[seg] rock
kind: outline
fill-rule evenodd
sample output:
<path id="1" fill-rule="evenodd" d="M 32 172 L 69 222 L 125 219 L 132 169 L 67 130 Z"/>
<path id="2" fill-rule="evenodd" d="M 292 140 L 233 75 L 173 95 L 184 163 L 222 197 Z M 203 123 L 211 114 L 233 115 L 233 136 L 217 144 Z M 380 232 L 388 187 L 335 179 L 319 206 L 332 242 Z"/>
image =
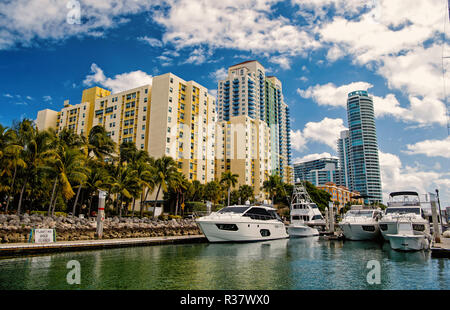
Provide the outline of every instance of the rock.
<path id="1" fill-rule="evenodd" d="M 441 235 L 445 238 L 450 238 L 450 230 L 448 230 L 446 231 Z"/>

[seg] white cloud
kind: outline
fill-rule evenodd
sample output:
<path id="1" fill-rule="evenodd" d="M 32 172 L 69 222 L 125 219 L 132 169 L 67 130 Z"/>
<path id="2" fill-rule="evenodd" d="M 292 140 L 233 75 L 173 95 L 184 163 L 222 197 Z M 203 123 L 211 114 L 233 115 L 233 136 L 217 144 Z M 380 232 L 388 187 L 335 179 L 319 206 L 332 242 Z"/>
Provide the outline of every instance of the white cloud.
<path id="1" fill-rule="evenodd" d="M 12 95 L 7 93 L 8 94 L 4 94 L 4 97 L 10 98 L 14 98 L 13 97 Z"/>
<path id="2" fill-rule="evenodd" d="M 188 58 L 184 63 L 196 64 L 197 65 L 204 63 L 207 59 L 207 57 L 212 55 L 211 51 L 207 51 L 204 49 L 200 47 L 193 50 Z"/>
<path id="3" fill-rule="evenodd" d="M 379 155 L 383 194 L 385 201 L 387 200 L 389 192 L 405 190 L 415 190 L 420 194 L 424 194 L 428 192 L 434 192 L 434 189 L 438 188 L 445 201 L 449 201 L 450 193 L 448 184 L 450 184 L 450 174 L 447 172 L 425 171 L 420 167 L 407 166 L 403 167 L 402 163 L 399 157 L 396 155 L 379 151 Z"/>
<path id="4" fill-rule="evenodd" d="M 318 159 L 323 158 L 336 158 L 338 157 L 334 156 L 327 152 L 325 152 L 318 154 L 320 153 L 309 154 L 302 157 L 299 157 L 295 158 L 293 162 L 295 163 L 299 163 L 309 161 Z"/>
<path id="5" fill-rule="evenodd" d="M 52 101 L 52 97 L 49 95 L 45 95 L 44 97 L 43 95 L 43 100 L 46 102 Z"/>
<path id="6" fill-rule="evenodd" d="M 0 49 L 6 49 L 13 48 L 17 46 L 31 46 L 37 43 L 40 39 L 57 41 L 66 39 L 72 36 L 101 36 L 105 30 L 116 27 L 121 24 L 128 21 L 124 17 L 129 14 L 134 14 L 149 10 L 152 6 L 162 1 L 154 0 L 81 0 L 77 1 L 80 5 L 80 9 L 81 24 L 71 24 L 67 22 L 68 17 L 74 16 L 75 11 L 73 6 L 68 7 L 69 1 L 41 0 L 17 0 L 13 1 L 0 2 L 0 14 L 2 17 L 0 20 Z"/>
<path id="7" fill-rule="evenodd" d="M 213 78 L 215 82 L 219 82 L 217 81 L 222 80 L 228 77 L 228 73 L 227 69 L 223 68 L 220 68 L 215 71 L 210 73 L 210 77 Z"/>
<path id="8" fill-rule="evenodd" d="M 291 68 L 291 61 L 289 57 L 282 55 L 278 55 L 280 56 L 275 56 L 270 58 L 269 61 L 272 63 L 278 64 L 281 68 L 286 70 Z"/>
<path id="9" fill-rule="evenodd" d="M 291 141 L 292 145 L 295 150 L 300 151 L 306 149 L 306 144 L 309 142 L 313 142 L 322 143 L 328 146 L 334 150 L 336 150 L 337 146 L 337 141 L 341 132 L 347 128 L 343 124 L 343 120 L 339 118 L 337 119 L 332 119 L 325 117 L 324 119 L 318 122 L 308 122 L 305 126 L 303 130 L 291 130 Z"/>
<path id="10" fill-rule="evenodd" d="M 305 149 L 306 149 L 306 144 L 307 142 L 303 135 L 301 130 L 291 130 L 290 134 L 291 138 L 291 142 L 293 149 L 298 150 L 296 151 L 301 151 Z"/>
<path id="11" fill-rule="evenodd" d="M 94 63 L 91 66 L 91 74 L 87 76 L 83 82 L 84 86 L 85 85 L 91 86 L 95 84 L 99 84 L 105 87 L 110 89 L 114 93 L 148 84 L 152 84 L 152 76 L 140 70 L 115 75 L 114 78 L 107 78 L 104 73 L 103 70 Z"/>
<path id="12" fill-rule="evenodd" d="M 297 89 L 297 93 L 304 98 L 310 98 L 320 105 L 327 105 L 337 107 L 346 107 L 346 103 L 347 97 L 349 92 L 357 90 L 366 90 L 372 87 L 371 83 L 363 82 L 355 82 L 345 85 L 343 85 L 338 87 L 332 83 L 321 85 L 318 84 L 314 86 L 312 86 L 305 90 Z"/>
<path id="13" fill-rule="evenodd" d="M 275 52 L 284 55 L 300 55 L 309 50 L 314 49 L 320 46 L 319 42 L 307 31 L 299 27 L 282 16 L 271 18 L 272 6 L 280 0 L 231 0 L 213 1 L 167 0 L 169 8 L 166 13 L 161 11 L 155 13 L 154 17 L 157 22 L 165 27 L 166 31 L 163 36 L 163 41 L 173 43 L 178 49 L 188 47 L 204 45 L 210 48 L 225 48 L 242 50 L 262 54 L 266 52 L 271 53 Z"/>
<path id="14" fill-rule="evenodd" d="M 408 144 L 405 153 L 410 154 L 423 154 L 429 157 L 439 157 L 450 158 L 450 136 L 445 139 L 441 140 L 426 140 L 418 142 L 414 144 Z"/>
<path id="15" fill-rule="evenodd" d="M 405 122 L 418 123 L 421 125 L 429 125 L 435 123 L 442 125 L 446 124 L 446 116 L 445 105 L 439 100 L 430 97 L 426 97 L 422 100 L 416 97 L 409 96 L 410 103 L 409 107 L 402 107 L 394 94 L 388 94 L 383 97 L 373 95 L 375 117 L 379 117 L 390 116 Z M 372 88 L 372 84 L 360 81 L 344 85 L 337 86 L 332 83 L 321 85 L 310 86 L 305 90 L 297 89 L 297 93 L 302 97 L 314 100 L 320 106 L 346 107 L 347 97 L 349 92 L 357 90 L 367 90 Z"/>
<path id="16" fill-rule="evenodd" d="M 153 47 L 162 47 L 163 45 L 163 43 L 159 40 L 158 39 L 146 36 L 142 37 L 138 37 L 138 40 L 141 41 L 142 41 Z"/>

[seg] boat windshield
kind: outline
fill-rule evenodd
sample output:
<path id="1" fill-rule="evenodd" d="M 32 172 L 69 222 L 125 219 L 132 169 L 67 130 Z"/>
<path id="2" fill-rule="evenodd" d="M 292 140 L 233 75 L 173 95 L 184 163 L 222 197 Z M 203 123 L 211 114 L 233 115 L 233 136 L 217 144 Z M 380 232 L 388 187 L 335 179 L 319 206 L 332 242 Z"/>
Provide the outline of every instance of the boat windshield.
<path id="1" fill-rule="evenodd" d="M 241 214 L 245 212 L 249 207 L 226 207 L 222 209 L 217 212 L 222 214 L 226 213 L 232 213 Z"/>
<path id="2" fill-rule="evenodd" d="M 346 216 L 353 216 L 366 217 L 371 218 L 372 216 L 373 211 L 369 210 L 351 210 L 347 212 Z"/>
<path id="3" fill-rule="evenodd" d="M 403 214 L 413 213 L 414 214 L 421 215 L 421 209 L 419 208 L 387 208 L 385 212 L 386 214 L 390 214 L 394 213 Z"/>

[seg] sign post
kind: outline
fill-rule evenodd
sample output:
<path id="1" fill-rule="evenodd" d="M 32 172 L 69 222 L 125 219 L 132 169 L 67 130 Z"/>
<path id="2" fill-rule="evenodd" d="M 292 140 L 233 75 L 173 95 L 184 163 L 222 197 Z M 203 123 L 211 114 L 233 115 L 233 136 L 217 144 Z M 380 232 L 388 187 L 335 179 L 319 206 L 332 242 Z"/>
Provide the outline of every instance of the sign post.
<path id="1" fill-rule="evenodd" d="M 107 192 L 99 190 L 99 196 L 97 220 L 97 224 L 96 237 L 101 240 L 103 233 L 103 223 L 105 219 L 105 213 L 104 209 L 106 196 Z"/>

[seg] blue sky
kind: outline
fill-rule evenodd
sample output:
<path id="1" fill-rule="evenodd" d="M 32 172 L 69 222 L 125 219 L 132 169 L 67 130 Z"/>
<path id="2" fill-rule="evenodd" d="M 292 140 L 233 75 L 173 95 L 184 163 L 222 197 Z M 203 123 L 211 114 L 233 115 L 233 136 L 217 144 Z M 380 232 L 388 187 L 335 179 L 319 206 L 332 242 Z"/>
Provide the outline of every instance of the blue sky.
<path id="1" fill-rule="evenodd" d="M 291 107 L 293 152 L 294 161 L 322 156 L 336 156 L 336 140 L 341 130 L 348 126 L 345 106 L 347 92 L 358 89 L 367 89 L 374 98 L 383 187 L 385 195 L 391 191 L 411 189 L 424 193 L 439 188 L 443 205 L 450 205 L 450 140 L 448 136 L 445 100 L 450 92 L 447 73 L 441 72 L 448 67 L 448 60 L 441 57 L 450 54 L 450 49 L 445 40 L 449 27 L 445 0 L 413 1 L 389 0 L 294 0 L 288 1 L 266 0 L 236 0 L 208 1 L 186 0 L 123 1 L 89 0 L 80 1 L 20 0 L 0 3 L 0 95 L 0 123 L 6 125 L 25 117 L 35 119 L 38 110 L 46 108 L 59 110 L 67 98 L 74 104 L 80 102 L 82 89 L 97 85 L 116 91 L 145 84 L 155 75 L 171 72 L 186 80 L 195 80 L 215 93 L 218 79 L 224 76 L 229 65 L 256 58 L 266 67 L 268 74 L 277 76 L 283 84 L 284 99 Z"/>

